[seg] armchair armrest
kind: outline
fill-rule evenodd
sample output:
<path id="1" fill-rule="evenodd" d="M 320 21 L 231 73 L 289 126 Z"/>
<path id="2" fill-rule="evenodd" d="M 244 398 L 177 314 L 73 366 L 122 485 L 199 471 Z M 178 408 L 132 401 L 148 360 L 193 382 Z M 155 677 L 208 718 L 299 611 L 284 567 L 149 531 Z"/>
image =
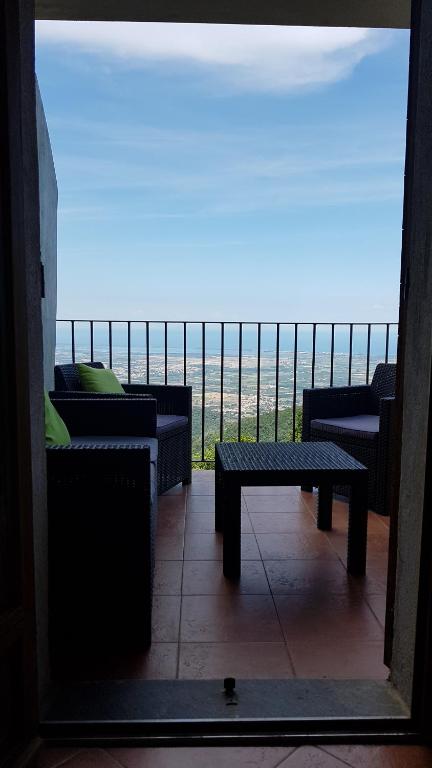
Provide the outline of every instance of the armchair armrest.
<path id="1" fill-rule="evenodd" d="M 310 423 L 313 419 L 351 416 L 363 413 L 373 413 L 375 409 L 371 395 L 370 385 L 358 385 L 356 386 L 332 387 L 309 389 L 303 390 L 303 417 L 302 440 L 307 442 L 310 438 Z"/>
<path id="2" fill-rule="evenodd" d="M 64 446 L 46 446 L 47 456 L 48 486 L 54 489 L 66 481 L 68 486 L 76 486 L 84 490 L 83 485 L 90 484 L 93 489 L 93 493 L 99 493 L 101 486 L 113 486 L 136 489 L 150 486 L 150 446 L 136 445 L 105 445 L 98 447 L 82 444 Z M 132 485 L 127 481 L 133 481 Z"/>
<path id="3" fill-rule="evenodd" d="M 120 396 L 116 398 L 92 398 L 88 399 L 64 398 L 53 398 L 53 403 L 72 435 L 130 435 L 154 437 L 156 433 L 156 400 L 152 398 L 131 398 Z"/>
<path id="4" fill-rule="evenodd" d="M 123 384 L 125 391 L 128 395 L 133 394 L 149 395 L 157 399 L 157 412 L 160 414 L 173 414 L 186 416 L 191 420 L 192 412 L 192 387 L 183 385 L 129 384 Z"/>
<path id="5" fill-rule="evenodd" d="M 151 398 L 152 394 L 136 393 L 112 393 L 90 392 L 83 390 L 54 390 L 49 392 L 50 399 L 54 402 L 54 399 L 117 399 L 121 398 L 138 399 Z"/>

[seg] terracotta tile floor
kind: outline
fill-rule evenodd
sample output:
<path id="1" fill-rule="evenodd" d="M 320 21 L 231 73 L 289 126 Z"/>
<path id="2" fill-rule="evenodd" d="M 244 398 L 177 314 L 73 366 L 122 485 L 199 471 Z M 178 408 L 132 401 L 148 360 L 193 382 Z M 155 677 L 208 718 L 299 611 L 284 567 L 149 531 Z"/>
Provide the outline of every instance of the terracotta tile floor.
<path id="1" fill-rule="evenodd" d="M 212 679 L 230 675 L 239 678 L 286 678 L 293 677 L 386 679 L 389 670 L 382 664 L 388 532 L 388 520 L 370 512 L 369 520 L 367 577 L 354 579 L 348 576 L 346 570 L 347 526 L 347 503 L 334 500 L 333 531 L 326 533 L 317 531 L 315 521 L 316 494 L 303 493 L 297 488 L 246 488 L 242 497 L 242 577 L 238 584 L 225 580 L 222 573 L 222 536 L 214 532 L 214 472 L 194 472 L 192 485 L 187 489 L 179 487 L 160 498 L 156 550 L 153 644 L 148 652 L 124 658 L 80 660 L 77 668 L 67 674 L 79 678 Z M 323 766 L 340 764 L 333 758 L 320 753 Z"/>
<path id="2" fill-rule="evenodd" d="M 193 765 L 199 768 L 343 768 L 347 766 L 351 768 L 429 768 L 432 764 L 432 749 L 420 746 L 351 746 L 327 745 L 323 747 L 302 746 L 297 748 L 289 747 L 264 747 L 162 748 L 156 749 L 146 748 L 75 749 L 44 749 L 39 753 L 36 768 L 108 768 L 189 768 Z"/>

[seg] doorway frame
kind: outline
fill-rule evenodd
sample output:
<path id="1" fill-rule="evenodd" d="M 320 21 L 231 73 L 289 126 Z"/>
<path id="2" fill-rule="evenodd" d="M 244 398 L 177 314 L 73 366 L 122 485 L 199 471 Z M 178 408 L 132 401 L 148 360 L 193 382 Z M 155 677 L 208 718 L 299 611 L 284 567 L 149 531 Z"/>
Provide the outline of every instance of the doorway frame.
<path id="1" fill-rule="evenodd" d="M 423 511 L 422 546 L 419 565 L 420 569 L 412 705 L 411 716 L 395 725 L 383 720 L 372 723 L 364 719 L 354 724 L 346 719 L 335 724 L 320 718 L 308 723 L 297 734 L 295 720 L 290 733 L 286 721 L 278 720 L 268 723 L 260 734 L 250 732 L 258 726 L 255 721 L 235 723 L 230 735 L 217 734 L 207 723 L 194 725 L 193 733 L 168 735 L 158 728 L 159 734 L 137 733 L 133 725 L 126 723 L 122 733 L 110 737 L 109 730 L 99 728 L 100 736 L 83 724 L 74 728 L 70 736 L 55 736 L 55 729 L 43 730 L 45 738 L 74 744 L 101 739 L 105 744 L 114 740 L 152 743 L 161 739 L 176 743 L 207 743 L 216 739 L 218 743 L 249 743 L 258 739 L 267 743 L 277 743 L 280 739 L 320 740 L 380 740 L 403 741 L 417 739 L 427 742 L 432 731 L 432 585 L 432 523 L 428 517 L 432 499 L 432 390 L 430 380 L 427 395 L 427 412 L 429 435 L 425 456 L 424 493 L 419 501 Z M 432 9 L 428 8 L 426 0 L 414 0 L 412 12 L 404 208 L 401 269 L 401 288 L 398 354 L 399 374 L 397 389 L 397 408 L 399 423 L 403 428 L 403 398 L 407 373 L 404 369 L 405 352 L 409 337 L 407 329 L 411 309 L 417 299 L 409 288 L 414 282 L 413 277 L 417 270 L 419 278 L 424 279 L 424 264 L 430 254 L 431 228 L 424 206 L 418 211 L 419 189 L 424 187 L 425 177 L 432 180 L 432 154 L 429 150 L 428 124 L 432 124 L 432 112 L 428 107 L 427 89 L 432 80 Z M 19 328 L 26 343 L 26 363 L 16 370 L 17 386 L 22 398 L 22 405 L 30 420 L 26 451 L 23 446 L 22 463 L 30 472 L 33 514 L 44 514 L 45 494 L 45 476 L 42 433 L 43 415 L 42 400 L 38 387 L 42 388 L 42 357 L 40 313 L 39 253 L 34 241 L 28 251 L 24 272 L 14 275 L 25 300 L 22 307 L 16 302 L 10 314 L 14 327 Z M 20 120 L 29 139 L 28 149 L 31 168 L 31 188 L 27 190 L 26 213 L 32 224 L 26 234 L 27 247 L 31 237 L 38 239 L 38 225 L 39 205 L 34 183 L 37 178 L 37 149 L 33 138 L 36 126 L 29 78 L 23 86 L 22 96 L 24 108 Z M 47 649 L 47 638 L 43 632 L 44 574 L 38 580 L 38 563 L 36 563 L 36 605 L 41 605 L 42 630 L 39 634 L 38 670 L 41 679 Z M 28 23 L 23 26 L 21 46 L 34 65 L 34 34 Z M 427 355 L 428 366 L 432 369 L 432 354 L 427 344 L 422 352 Z M 32 8 L 31 0 L 19 0 L 24 8 Z M 423 176 L 419 179 L 418 168 L 419 156 L 422 160 Z M 17 211 L 12 210 L 16 227 L 21 221 Z M 396 513 L 399 499 L 396 491 L 393 502 Z M 399 446 L 395 445 L 395 457 L 398 462 Z M 392 535 L 397 537 L 397 529 L 392 524 Z M 416 370 L 407 374 L 415 378 Z"/>

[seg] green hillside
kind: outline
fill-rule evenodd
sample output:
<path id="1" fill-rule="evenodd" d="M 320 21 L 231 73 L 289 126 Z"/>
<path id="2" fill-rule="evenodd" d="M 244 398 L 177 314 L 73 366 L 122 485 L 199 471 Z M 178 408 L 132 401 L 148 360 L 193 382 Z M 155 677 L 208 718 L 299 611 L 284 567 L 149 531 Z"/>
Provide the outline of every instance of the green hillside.
<path id="1" fill-rule="evenodd" d="M 214 461 L 214 444 L 220 440 L 219 425 L 219 418 L 217 413 L 207 412 L 205 417 L 204 450 L 204 456 L 207 461 Z M 275 441 L 275 411 L 260 413 L 260 442 Z M 292 441 L 292 408 L 287 408 L 279 411 L 278 428 L 278 439 L 284 441 Z M 195 409 L 193 416 L 193 460 L 198 461 L 201 456 L 201 409 Z M 243 416 L 241 423 L 241 441 L 255 442 L 257 438 L 257 423 L 256 416 Z M 238 420 L 225 420 L 223 441 L 238 441 Z M 302 411 L 299 407 L 296 411 L 295 426 L 295 441 L 301 440 Z M 206 466 L 200 463 L 194 468 L 206 468 Z"/>

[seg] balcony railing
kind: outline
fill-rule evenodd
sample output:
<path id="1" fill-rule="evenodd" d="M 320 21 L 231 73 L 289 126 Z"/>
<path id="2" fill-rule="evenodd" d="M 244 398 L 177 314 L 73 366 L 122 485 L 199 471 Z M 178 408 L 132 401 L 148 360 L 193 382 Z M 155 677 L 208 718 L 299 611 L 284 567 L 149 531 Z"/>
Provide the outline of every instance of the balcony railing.
<path id="1" fill-rule="evenodd" d="M 193 458 L 195 464 L 212 465 L 214 444 L 219 440 L 295 440 L 300 438 L 302 393 L 304 388 L 369 383 L 377 362 L 396 361 L 398 323 L 309 323 L 154 321 L 82 320 L 57 320 L 56 362 L 100 360 L 114 369 L 121 379 L 130 383 L 191 384 L 193 389 Z"/>

